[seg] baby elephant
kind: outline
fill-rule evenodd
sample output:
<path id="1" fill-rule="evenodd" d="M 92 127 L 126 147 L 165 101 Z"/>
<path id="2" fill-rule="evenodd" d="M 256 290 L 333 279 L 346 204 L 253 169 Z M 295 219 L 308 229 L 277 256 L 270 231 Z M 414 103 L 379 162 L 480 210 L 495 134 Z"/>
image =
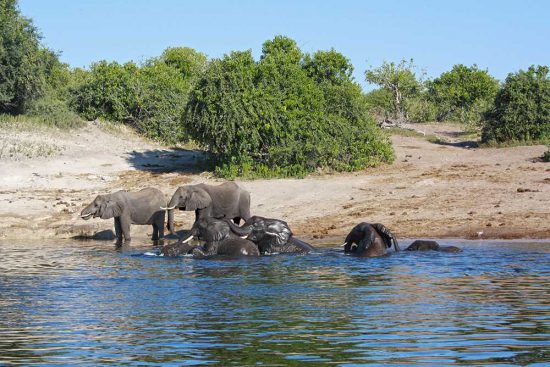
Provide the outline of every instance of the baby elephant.
<path id="1" fill-rule="evenodd" d="M 455 246 L 440 246 L 436 241 L 428 240 L 416 240 L 407 247 L 405 251 L 429 251 L 452 252 L 461 252 L 462 250 Z"/>
<path id="2" fill-rule="evenodd" d="M 131 242 L 130 229 L 130 224 L 138 224 L 142 225 L 151 224 L 153 227 L 152 241 L 156 241 L 164 235 L 165 211 L 159 208 L 166 205 L 166 201 L 163 193 L 155 188 L 146 188 L 136 192 L 128 192 L 122 190 L 111 194 L 103 195 L 98 195 L 93 202 L 84 208 L 81 213 L 81 218 L 87 220 L 93 217 L 99 217 L 102 219 L 107 219 L 114 218 L 116 238 L 116 244 L 121 245 L 124 237 L 125 242 Z"/>
<path id="3" fill-rule="evenodd" d="M 239 235 L 244 237 L 253 242 L 258 246 L 261 254 L 286 253 L 307 253 L 313 251 L 314 247 L 307 243 L 293 236 L 292 232 L 288 225 L 285 221 L 257 216 L 251 216 L 241 228 L 232 223 L 229 223 L 233 231 Z"/>
<path id="4" fill-rule="evenodd" d="M 216 255 L 220 255 L 233 257 L 248 256 L 260 256 L 258 248 L 252 241 L 242 238 L 231 229 L 230 221 L 223 219 L 207 218 L 203 218 L 196 221 L 190 234 L 176 243 L 165 246 L 162 250 L 162 254 L 169 256 L 174 256 L 192 253 L 194 258 L 208 258 Z M 201 247 L 195 247 L 188 244 L 191 239 L 196 236 L 205 241 L 205 244 Z"/>
<path id="5" fill-rule="evenodd" d="M 344 247 L 344 252 L 355 256 L 368 257 L 382 256 L 386 254 L 388 249 L 393 245 L 396 251 L 400 251 L 396 238 L 386 227 L 378 223 L 373 224 L 362 222 L 354 227 L 347 236 L 343 245 Z"/>

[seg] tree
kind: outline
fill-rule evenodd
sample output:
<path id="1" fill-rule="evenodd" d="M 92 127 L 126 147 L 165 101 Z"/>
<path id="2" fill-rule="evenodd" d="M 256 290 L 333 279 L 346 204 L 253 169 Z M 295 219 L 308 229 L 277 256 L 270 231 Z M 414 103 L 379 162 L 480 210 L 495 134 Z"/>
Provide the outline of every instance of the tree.
<path id="1" fill-rule="evenodd" d="M 503 142 L 513 140 L 527 141 L 532 140 L 550 140 L 550 82 L 548 66 L 530 66 L 527 71 L 520 70 L 516 73 L 510 73 L 507 77 L 503 86 L 496 94 L 494 107 L 488 114 L 482 133 L 482 141 L 486 142 L 490 141 Z"/>
<path id="2" fill-rule="evenodd" d="M 169 66 L 173 67 L 182 73 L 183 78 L 187 80 L 195 78 L 205 70 L 207 63 L 207 57 L 202 53 L 198 52 L 192 48 L 186 47 L 174 47 L 165 49 L 160 57 L 160 59 Z"/>
<path id="3" fill-rule="evenodd" d="M 40 35 L 30 19 L 23 17 L 18 10 L 16 0 L 0 0 L 0 112 L 16 114 L 23 113 L 32 101 L 43 95 L 47 86 L 47 72 L 53 63 L 59 64 L 57 57 L 54 53 L 40 46 Z"/>
<path id="4" fill-rule="evenodd" d="M 475 107 L 481 107 L 477 113 L 477 121 L 492 102 L 498 89 L 498 81 L 488 74 L 488 70 L 479 70 L 475 63 L 471 68 L 461 64 L 453 65 L 452 71 L 445 72 L 428 84 L 428 93 L 429 99 L 437 105 L 438 109 L 437 121 L 443 121 L 453 116 L 463 122 L 470 122 L 468 112 L 472 111 Z"/>
<path id="5" fill-rule="evenodd" d="M 263 44 L 263 52 L 259 61 L 254 60 L 250 51 L 234 52 L 210 63 L 191 94 L 183 124 L 192 137 L 212 153 L 217 173 L 226 177 L 244 176 L 250 177 L 301 176 L 316 169 L 355 170 L 393 160 L 393 151 L 388 140 L 375 125 L 368 113 L 360 87 L 351 81 L 351 66 L 345 57 L 335 51 L 319 52 L 312 57 L 303 54 L 294 41 L 286 37 L 278 36 Z"/>
<path id="6" fill-rule="evenodd" d="M 393 62 L 388 62 L 384 61 L 380 67 L 371 69 L 365 71 L 365 78 L 369 83 L 376 84 L 392 93 L 393 111 L 398 122 L 403 122 L 407 119 L 406 110 L 407 99 L 417 93 L 421 86 L 416 77 L 413 59 L 406 61 L 404 59 L 397 64 Z"/>

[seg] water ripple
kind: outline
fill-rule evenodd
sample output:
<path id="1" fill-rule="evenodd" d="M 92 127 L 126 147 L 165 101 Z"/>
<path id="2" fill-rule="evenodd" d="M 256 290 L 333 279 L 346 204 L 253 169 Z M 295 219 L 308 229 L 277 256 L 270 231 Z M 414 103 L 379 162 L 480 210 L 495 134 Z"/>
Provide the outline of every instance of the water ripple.
<path id="1" fill-rule="evenodd" d="M 550 359 L 550 243 L 450 241 L 465 250 L 458 254 L 430 253 L 399 253 L 377 259 L 359 259 L 341 255 L 338 249 L 322 249 L 308 256 L 274 256 L 252 259 L 199 261 L 188 258 L 169 258 L 142 255 L 156 252 L 147 244 L 117 251 L 106 242 L 55 241 L 42 243 L 0 242 L 0 365 L 165 366 L 177 365 L 268 366 L 336 365 L 341 366 L 379 365 L 512 365 L 543 364 Z"/>

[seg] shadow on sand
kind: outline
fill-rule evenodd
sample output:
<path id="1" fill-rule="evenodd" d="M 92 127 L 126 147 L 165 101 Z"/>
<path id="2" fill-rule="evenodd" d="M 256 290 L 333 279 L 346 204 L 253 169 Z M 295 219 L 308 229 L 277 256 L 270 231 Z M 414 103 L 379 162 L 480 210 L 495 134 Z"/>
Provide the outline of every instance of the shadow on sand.
<path id="1" fill-rule="evenodd" d="M 170 173 L 174 172 L 183 173 L 199 173 L 204 171 L 204 166 L 200 163 L 205 157 L 204 151 L 177 148 L 171 149 L 161 149 L 142 151 L 134 151 L 127 153 L 127 160 L 135 169 L 145 171 L 160 173 Z"/>

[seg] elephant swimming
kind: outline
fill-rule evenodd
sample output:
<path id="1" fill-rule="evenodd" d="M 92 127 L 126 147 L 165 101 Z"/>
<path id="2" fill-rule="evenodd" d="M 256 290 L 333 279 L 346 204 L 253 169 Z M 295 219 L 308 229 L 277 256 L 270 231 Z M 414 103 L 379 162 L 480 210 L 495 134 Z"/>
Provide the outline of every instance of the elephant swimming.
<path id="1" fill-rule="evenodd" d="M 396 252 L 400 250 L 399 246 L 395 237 L 385 226 L 379 223 L 372 224 L 363 222 L 354 227 L 347 236 L 343 245 L 344 247 L 344 252 L 355 256 L 368 257 L 382 256 L 387 254 L 387 249 L 393 245 Z"/>
<path id="2" fill-rule="evenodd" d="M 130 227 L 131 224 L 137 224 L 142 225 L 151 224 L 153 228 L 152 240 L 155 241 L 164 236 L 165 211 L 159 208 L 167 204 L 164 194 L 156 188 L 146 188 L 136 192 L 130 192 L 121 190 L 111 194 L 99 195 L 87 206 L 83 209 L 80 216 L 85 220 L 98 217 L 102 219 L 107 219 L 114 218 L 116 238 L 116 244 L 121 245 L 124 237 L 125 242 L 131 242 Z"/>
<path id="3" fill-rule="evenodd" d="M 195 258 L 208 258 L 217 255 L 221 255 L 234 257 L 247 256 L 259 256 L 260 253 L 255 243 L 249 240 L 242 238 L 232 231 L 231 225 L 235 225 L 231 221 L 222 219 L 206 218 L 202 218 L 197 221 L 190 234 L 184 239 L 180 239 L 176 244 L 165 246 L 161 252 L 166 255 L 175 256 L 188 253 L 192 253 Z M 202 247 L 194 247 L 188 244 L 195 235 L 206 242 Z"/>
<path id="4" fill-rule="evenodd" d="M 228 218 L 239 224 L 241 219 L 246 221 L 250 216 L 250 194 L 241 188 L 234 182 L 227 182 L 217 186 L 203 184 L 180 186 L 174 193 L 166 208 L 160 208 L 168 211 L 168 228 L 173 235 L 175 233 L 174 224 L 174 209 L 178 208 L 181 210 L 195 210 L 195 223 L 204 218 L 210 217 L 219 219 Z"/>
<path id="5" fill-rule="evenodd" d="M 455 246 L 440 246 L 436 241 L 428 240 L 416 240 L 404 250 L 406 251 L 429 251 L 452 252 L 461 252 L 462 250 Z"/>
<path id="6" fill-rule="evenodd" d="M 240 227 L 228 222 L 234 232 L 241 236 L 245 236 L 257 245 L 261 254 L 282 253 L 305 253 L 313 251 L 314 247 L 307 243 L 294 237 L 288 225 L 285 221 L 257 216 L 252 216 Z"/>

